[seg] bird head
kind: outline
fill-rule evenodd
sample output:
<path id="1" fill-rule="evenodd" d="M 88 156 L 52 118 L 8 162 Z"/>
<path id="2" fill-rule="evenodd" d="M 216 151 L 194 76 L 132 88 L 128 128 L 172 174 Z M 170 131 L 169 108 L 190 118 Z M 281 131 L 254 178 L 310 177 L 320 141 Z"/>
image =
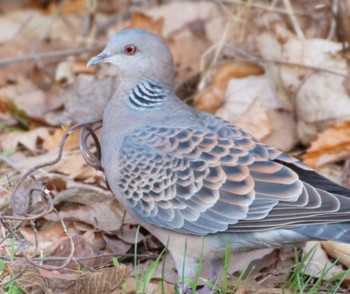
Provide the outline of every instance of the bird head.
<path id="1" fill-rule="evenodd" d="M 162 39 L 162 38 L 152 33 L 138 29 L 128 29 L 120 32 L 113 36 L 108 42 L 104 50 L 99 54 L 91 58 L 87 64 L 88 67 L 94 65 L 105 62 L 115 65 L 118 69 L 122 76 L 126 76 L 130 80 L 151 79 L 162 83 L 172 87 L 174 83 L 174 68 L 172 54 Z"/>

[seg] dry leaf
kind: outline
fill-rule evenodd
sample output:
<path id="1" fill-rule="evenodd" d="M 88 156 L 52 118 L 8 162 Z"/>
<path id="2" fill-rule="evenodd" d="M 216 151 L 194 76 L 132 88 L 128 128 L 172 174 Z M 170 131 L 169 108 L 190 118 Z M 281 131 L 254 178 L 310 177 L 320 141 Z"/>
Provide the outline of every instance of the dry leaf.
<path id="1" fill-rule="evenodd" d="M 66 203 L 60 211 L 60 216 L 65 220 L 80 221 L 91 225 L 95 228 L 104 231 L 111 232 L 120 230 L 124 214 L 124 210 L 113 196 L 109 193 L 102 194 L 96 191 L 85 188 L 71 188 L 58 193 L 54 200 L 55 205 L 62 202 Z M 45 215 L 46 220 L 58 221 L 56 214 Z"/>
<path id="2" fill-rule="evenodd" d="M 217 69 L 214 75 L 212 83 L 210 88 L 199 94 L 194 103 L 194 108 L 199 110 L 208 112 L 213 114 L 223 105 L 225 92 L 228 84 L 231 79 L 235 79 L 244 78 L 251 75 L 259 75 L 263 73 L 263 69 L 259 66 L 250 62 L 242 61 L 235 61 L 233 62 L 227 63 Z"/>
<path id="3" fill-rule="evenodd" d="M 36 238 L 32 227 L 21 227 L 20 232 L 23 236 L 25 240 L 29 241 L 32 245 L 25 250 L 28 252 L 33 253 L 35 248 L 36 240 L 38 241 L 38 250 L 42 250 L 42 251 L 46 252 L 53 249 L 59 243 L 67 238 L 67 236 L 64 231 L 61 223 L 57 222 L 58 223 L 50 223 L 46 222 L 45 226 L 39 229 L 37 234 L 37 238 Z"/>
<path id="4" fill-rule="evenodd" d="M 64 103 L 64 112 L 52 113 L 44 116 L 46 120 L 55 125 L 62 125 L 70 124 L 73 122 L 78 122 L 102 118 L 105 107 L 108 101 L 115 91 L 118 85 L 116 78 L 111 76 L 102 77 L 98 79 L 91 75 L 80 74 L 75 80 L 74 83 L 67 86 L 63 89 L 61 98 Z"/>
<path id="5" fill-rule="evenodd" d="M 236 61 L 230 62 L 225 64 L 219 68 L 213 78 L 212 85 L 214 87 L 226 89 L 228 82 L 232 79 L 238 79 L 243 78 L 254 75 L 260 75 L 264 73 L 264 69 L 257 64 L 251 62 L 245 61 Z"/>
<path id="6" fill-rule="evenodd" d="M 319 277 L 325 273 L 323 277 L 324 280 L 328 280 L 337 275 L 342 273 L 344 271 L 342 267 L 338 265 L 334 265 L 334 263 L 330 261 L 326 253 L 321 246 L 321 242 L 315 241 L 308 241 L 303 248 L 304 254 L 307 254 L 311 250 L 315 250 L 311 260 L 305 263 L 303 270 L 305 274 L 315 277 Z M 316 249 L 313 248 L 316 247 Z M 327 269 L 327 271 L 324 270 Z"/>
<path id="7" fill-rule="evenodd" d="M 66 1 L 63 6 L 62 11 L 63 14 L 78 13 L 82 11 L 86 11 L 86 2 L 88 1 L 80 0 L 69 0 L 71 1 Z M 54 1 L 53 2 L 49 2 L 50 4 L 48 8 L 49 13 L 52 14 L 56 13 L 58 4 Z"/>
<path id="8" fill-rule="evenodd" d="M 119 267 L 106 268 L 97 272 L 91 273 L 86 274 L 80 277 L 77 281 L 76 289 L 77 293 L 88 294 L 92 294 L 109 293 L 122 285 L 130 275 L 132 271 L 132 267 L 121 264 L 117 266 Z"/>
<path id="9" fill-rule="evenodd" d="M 265 137 L 271 133 L 272 129 L 269 119 L 267 115 L 267 111 L 261 104 L 257 98 L 249 107 L 235 122 L 236 125 L 248 132 L 257 138 L 261 139 Z"/>
<path id="10" fill-rule="evenodd" d="M 58 128 L 55 130 L 53 134 L 52 134 L 44 140 L 43 145 L 44 150 L 51 151 L 58 148 L 59 145 L 62 139 L 66 132 L 69 128 L 69 126 L 65 126 L 67 127 Z M 66 151 L 70 151 L 79 148 L 79 130 L 75 130 L 71 135 L 69 135 L 65 142 L 63 150 Z"/>
<path id="11" fill-rule="evenodd" d="M 350 244 L 342 243 L 331 241 L 322 241 L 321 244 L 322 248 L 331 256 L 336 259 L 345 266 L 350 267 Z"/>
<path id="12" fill-rule="evenodd" d="M 204 91 L 200 92 L 198 98 L 197 96 L 195 100 L 194 107 L 195 109 L 213 114 L 221 107 L 223 106 L 224 102 L 224 89 L 213 88 L 209 88 Z"/>
<path id="13" fill-rule="evenodd" d="M 74 257 L 77 258 L 90 257 L 96 255 L 96 254 L 92 248 L 90 243 L 84 237 L 79 235 L 76 235 L 72 237 L 74 245 Z M 67 237 L 63 240 L 60 240 L 60 242 L 56 242 L 56 247 L 47 255 L 50 257 L 55 257 L 53 256 L 62 257 L 68 257 L 71 252 L 71 245 L 70 241 Z M 45 261 L 44 264 L 52 266 L 58 266 L 62 264 L 62 261 L 53 261 Z M 87 266 L 94 266 L 94 259 L 93 259 L 82 260 L 81 263 Z M 67 266 L 69 268 L 76 268 L 77 264 L 72 260 Z"/>
<path id="14" fill-rule="evenodd" d="M 297 124 L 298 136 L 302 143 L 307 144 L 314 140 L 318 132 L 337 122 L 350 118 L 350 98 L 347 93 L 345 86 L 347 71 L 347 60 L 341 52 L 342 44 L 331 41 L 322 39 L 302 39 L 297 37 L 285 29 L 278 27 L 274 32 L 265 33 L 258 37 L 258 42 L 259 50 L 264 58 L 268 60 L 277 60 L 279 63 L 268 63 L 266 66 L 266 76 L 268 77 L 273 90 L 285 109 L 295 111 L 297 119 Z M 289 64 L 300 64 L 300 66 L 292 66 Z M 286 66 L 282 65 L 284 61 L 288 64 Z M 327 72 L 325 71 L 333 71 L 334 73 Z"/>
<path id="15" fill-rule="evenodd" d="M 163 17 L 164 21 L 163 36 L 167 37 L 171 34 L 177 31 L 182 29 L 185 25 L 198 19 L 206 19 L 210 14 L 213 10 L 217 10 L 217 6 L 210 1 L 190 2 L 176 1 L 163 5 L 158 5 L 151 9 L 147 10 L 146 13 L 154 18 L 159 18 Z M 192 48 L 196 48 L 195 46 Z"/>
<path id="16" fill-rule="evenodd" d="M 25 269 L 25 265 L 12 264 L 14 275 L 19 274 L 24 269 L 24 273 L 15 280 L 18 285 L 25 293 L 44 294 L 62 293 L 71 294 L 79 293 L 86 294 L 92 294 L 109 293 L 121 286 L 131 274 L 132 268 L 121 263 L 118 267 L 106 268 L 98 271 L 85 274 L 79 277 L 75 274 L 70 274 L 54 271 L 48 271 L 36 268 L 31 266 Z"/>
<path id="17" fill-rule="evenodd" d="M 55 81 L 59 83 L 62 87 L 63 86 L 67 84 L 71 84 L 74 80 L 74 74 L 72 69 L 73 65 L 73 61 L 71 60 L 66 60 L 68 61 L 63 61 L 58 64 L 56 68 L 55 75 Z"/>
<path id="18" fill-rule="evenodd" d="M 143 29 L 150 32 L 154 33 L 158 35 L 162 35 L 162 30 L 164 22 L 164 18 L 160 17 L 155 20 L 151 17 L 143 13 L 139 12 L 135 12 L 132 16 L 129 25 L 125 28 L 134 28 Z"/>
<path id="19" fill-rule="evenodd" d="M 4 87 L 0 88 L 0 99 L 10 99 L 18 109 L 24 112 L 27 116 L 41 118 L 45 112 L 49 110 L 51 106 L 46 92 L 36 86 L 31 80 L 23 78 L 24 77 L 20 76 L 16 79 L 16 83 L 7 85 Z"/>
<path id="20" fill-rule="evenodd" d="M 37 145 L 39 140 L 45 140 L 49 135 L 49 128 L 44 127 L 40 127 L 29 131 L 21 132 L 17 131 L 15 132 L 5 133 L 0 135 L 0 145 L 3 150 L 10 150 L 15 148 L 21 144 L 31 151 L 38 151 Z"/>
<path id="21" fill-rule="evenodd" d="M 251 76 L 241 79 L 231 79 L 227 87 L 225 97 L 225 104 L 218 110 L 216 114 L 221 117 L 225 119 L 234 123 L 240 117 L 251 107 L 252 103 L 256 100 L 267 110 L 272 109 L 279 109 L 282 107 L 281 103 L 277 100 L 272 91 L 265 76 L 262 75 L 258 76 Z"/>
<path id="22" fill-rule="evenodd" d="M 96 72 L 97 68 L 92 66 L 88 67 L 86 66 L 87 60 L 83 60 L 85 61 L 75 61 L 72 67 L 72 71 L 75 75 L 82 74 L 93 74 Z"/>
<path id="23" fill-rule="evenodd" d="M 326 164 L 342 160 L 350 157 L 350 121 L 345 122 L 333 125 L 319 134 L 316 140 L 312 142 L 310 147 L 307 151 L 304 157 L 303 161 L 308 165 L 314 168 L 319 167 Z"/>
<path id="24" fill-rule="evenodd" d="M 185 27 L 172 35 L 167 41 L 167 43 L 174 57 L 175 62 L 176 76 L 176 84 L 181 84 L 195 75 L 200 71 L 200 57 L 211 45 L 205 37 L 196 35 L 188 28 L 190 27 Z"/>
<path id="25" fill-rule="evenodd" d="M 59 161 L 56 165 L 51 168 L 51 170 L 67 175 L 72 179 L 84 180 L 88 178 L 92 177 L 96 174 L 96 170 L 89 166 L 88 166 L 86 162 L 79 151 L 71 151 L 69 152 L 64 152 L 63 155 L 64 159 Z"/>
<path id="26" fill-rule="evenodd" d="M 271 132 L 266 136 L 262 138 L 262 142 L 285 152 L 289 151 L 297 145 L 298 141 L 297 134 L 296 121 L 293 113 L 285 110 L 279 109 L 273 109 L 267 111 L 267 115 L 270 123 L 271 128 Z"/>
<path id="27" fill-rule="evenodd" d="M 112 253 L 117 253 L 122 255 L 127 253 L 130 249 L 132 245 L 129 243 L 127 243 L 113 235 L 109 235 L 103 234 L 102 236 L 106 244 L 105 252 L 106 251 Z"/>
<path id="28" fill-rule="evenodd" d="M 38 269 L 33 267 L 28 267 L 28 268 L 24 270 L 23 274 L 19 276 L 16 280 L 16 284 L 26 293 L 37 294 L 52 294 L 55 292 L 51 289 L 49 289 L 48 285 L 48 281 L 42 276 L 40 274 Z M 20 272 L 24 269 L 24 265 L 15 270 L 15 272 L 19 273 Z"/>

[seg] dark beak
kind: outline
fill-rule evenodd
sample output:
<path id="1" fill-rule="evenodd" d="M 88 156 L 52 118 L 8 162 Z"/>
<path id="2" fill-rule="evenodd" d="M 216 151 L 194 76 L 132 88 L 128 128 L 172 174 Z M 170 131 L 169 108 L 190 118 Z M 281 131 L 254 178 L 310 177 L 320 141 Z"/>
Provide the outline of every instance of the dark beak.
<path id="1" fill-rule="evenodd" d="M 93 57 L 88 61 L 87 66 L 88 67 L 98 64 L 105 61 L 108 58 L 112 56 L 112 54 L 106 51 L 104 51 L 99 54 Z"/>

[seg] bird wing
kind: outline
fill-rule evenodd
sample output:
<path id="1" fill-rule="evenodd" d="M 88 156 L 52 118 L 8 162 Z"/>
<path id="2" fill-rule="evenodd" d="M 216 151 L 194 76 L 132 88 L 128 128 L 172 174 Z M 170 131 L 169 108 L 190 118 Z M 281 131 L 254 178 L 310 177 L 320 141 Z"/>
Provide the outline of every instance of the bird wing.
<path id="1" fill-rule="evenodd" d="M 349 197 L 331 194 L 302 180 L 299 175 L 300 170 L 307 174 L 314 172 L 293 157 L 261 143 L 240 129 L 219 120 L 214 123 L 210 122 L 197 130 L 189 128 L 145 127 L 124 138 L 120 154 L 120 174 L 118 185 L 133 210 L 146 222 L 161 227 L 183 233 L 202 235 L 225 231 L 236 232 L 257 231 L 277 228 L 339 221 L 339 212 L 349 217 L 348 213 L 340 208 L 344 202 L 349 209 Z M 325 181 L 331 182 L 315 173 Z"/>

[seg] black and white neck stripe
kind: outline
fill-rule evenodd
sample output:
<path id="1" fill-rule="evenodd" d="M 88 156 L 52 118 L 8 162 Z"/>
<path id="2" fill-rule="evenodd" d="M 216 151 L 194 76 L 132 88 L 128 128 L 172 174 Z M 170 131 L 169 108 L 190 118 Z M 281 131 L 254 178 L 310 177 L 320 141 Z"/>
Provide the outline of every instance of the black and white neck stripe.
<path id="1" fill-rule="evenodd" d="M 167 92 L 161 87 L 155 83 L 150 81 L 141 81 L 130 91 L 129 96 L 129 100 L 133 108 L 145 108 L 150 109 L 162 105 L 167 98 Z"/>

